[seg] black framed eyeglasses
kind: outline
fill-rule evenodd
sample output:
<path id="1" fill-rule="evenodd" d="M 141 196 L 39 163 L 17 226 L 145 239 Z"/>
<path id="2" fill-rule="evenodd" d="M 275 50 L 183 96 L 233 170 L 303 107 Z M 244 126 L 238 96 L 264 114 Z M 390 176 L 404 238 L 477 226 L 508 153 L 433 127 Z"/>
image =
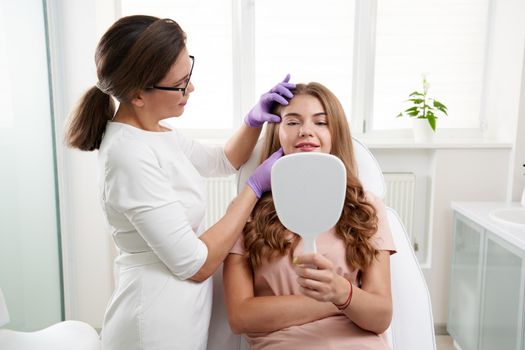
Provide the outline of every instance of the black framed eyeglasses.
<path id="1" fill-rule="evenodd" d="M 190 71 L 187 78 L 186 83 L 186 84 L 183 88 L 179 87 L 171 87 L 154 85 L 150 87 L 145 88 L 147 89 L 154 89 L 170 91 L 182 91 L 183 95 L 184 96 L 191 80 L 191 78 L 194 66 L 195 61 L 195 57 L 193 55 L 189 55 L 190 58 L 192 62 L 191 65 Z"/>

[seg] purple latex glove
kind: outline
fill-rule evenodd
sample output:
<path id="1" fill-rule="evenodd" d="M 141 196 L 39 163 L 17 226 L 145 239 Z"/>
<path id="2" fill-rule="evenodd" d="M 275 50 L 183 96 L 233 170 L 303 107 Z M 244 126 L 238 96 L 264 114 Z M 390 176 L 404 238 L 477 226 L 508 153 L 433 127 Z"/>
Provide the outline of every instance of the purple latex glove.
<path id="1" fill-rule="evenodd" d="M 284 153 L 282 148 L 281 148 L 275 152 L 256 168 L 254 172 L 247 181 L 247 185 L 250 186 L 255 193 L 258 199 L 265 192 L 271 190 L 271 169 L 273 165 Z"/>
<path id="2" fill-rule="evenodd" d="M 270 91 L 262 95 L 259 101 L 250 111 L 246 116 L 244 120 L 247 125 L 253 128 L 259 128 L 266 122 L 280 122 L 280 117 L 276 115 L 269 113 L 271 109 L 276 102 L 282 105 L 287 105 L 288 101 L 286 98 L 290 99 L 294 96 L 290 90 L 295 88 L 295 84 L 289 83 L 290 77 L 288 73 L 284 80 L 271 89 Z"/>

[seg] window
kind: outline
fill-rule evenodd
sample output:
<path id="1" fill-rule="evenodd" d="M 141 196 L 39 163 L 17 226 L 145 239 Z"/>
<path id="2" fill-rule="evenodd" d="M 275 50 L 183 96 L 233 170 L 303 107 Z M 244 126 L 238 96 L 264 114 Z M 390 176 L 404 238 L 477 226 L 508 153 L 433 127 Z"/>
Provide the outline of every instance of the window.
<path id="1" fill-rule="evenodd" d="M 448 105 L 449 117 L 439 119 L 439 129 L 480 129 L 487 36 L 489 0 L 400 0 L 396 1 L 384 0 L 359 1 L 332 0 L 328 2 L 313 0 L 238 0 L 222 1 L 204 0 L 192 1 L 170 0 L 120 0 L 121 15 L 140 13 L 176 19 L 187 33 L 189 50 L 196 56 L 196 66 L 193 80 L 196 88 L 183 118 L 177 119 L 176 126 L 180 128 L 201 131 L 221 131 L 222 136 L 236 128 L 259 96 L 283 78 L 287 73 L 291 73 L 293 82 L 319 81 L 327 86 L 339 97 L 355 132 L 361 132 L 363 121 L 367 123 L 366 131 L 381 131 L 409 128 L 409 118 L 394 118 L 404 107 L 408 94 L 421 88 L 421 75 L 426 74 L 431 86 L 429 95 Z"/>
<path id="2" fill-rule="evenodd" d="M 422 91 L 421 75 L 426 74 L 430 84 L 429 94 L 447 105 L 449 117 L 439 119 L 439 128 L 480 128 L 480 114 L 488 17 L 488 0 L 445 0 L 437 1 L 405 0 L 399 1 L 377 0 L 377 14 L 375 56 L 375 74 L 372 121 L 372 129 L 394 129 L 408 127 L 408 118 L 396 119 L 395 116 L 404 108 L 403 102 L 413 90 Z"/>
<path id="3" fill-rule="evenodd" d="M 321 81 L 335 92 L 348 112 L 351 98 L 352 76 L 354 2 L 342 0 L 331 1 L 330 6 L 320 6 L 317 0 L 297 0 L 285 1 L 269 0 L 252 2 L 243 0 L 225 1 L 202 0 L 198 1 L 156 0 L 146 2 L 138 0 L 121 0 L 120 5 L 122 16 L 140 13 L 175 19 L 187 33 L 189 51 L 197 57 L 193 81 L 197 91 L 191 95 L 192 102 L 187 105 L 184 117 L 176 121 L 178 128 L 193 129 L 200 128 L 230 130 L 236 128 L 251 105 L 255 103 L 260 95 L 282 80 L 287 73 L 291 73 L 293 82 Z M 247 17 L 253 20 L 241 27 L 241 19 L 233 15 L 238 9 L 244 21 Z M 235 72 L 236 64 L 249 66 L 241 72 Z M 234 28 L 241 31 L 247 27 L 252 36 L 237 32 Z M 234 95 L 245 101 L 234 102 Z M 243 108 L 235 108 L 234 103 L 242 104 Z M 250 50 L 256 54 L 251 55 Z"/>
<path id="4" fill-rule="evenodd" d="M 163 18 L 170 18 L 175 20 L 187 34 L 187 44 L 189 53 L 195 56 L 195 67 L 192 77 L 192 81 L 195 86 L 195 92 L 190 95 L 191 102 L 186 105 L 184 117 L 173 121 L 178 128 L 187 129 L 198 129 L 205 125 L 207 129 L 221 130 L 234 128 L 233 105 L 232 23 L 232 1 L 224 1 L 203 0 L 195 1 L 168 0 L 121 0 L 121 16 L 136 14 L 145 14 Z"/>
<path id="5" fill-rule="evenodd" d="M 322 3 L 316 0 L 291 0 L 287 1 L 271 0 L 255 1 L 255 91 L 257 96 L 272 87 L 288 73 L 292 73 L 292 81 L 307 83 L 313 81 L 321 82 L 333 91 L 340 100 L 346 110 L 349 114 L 352 91 L 354 12 L 355 5 L 354 1 L 338 0 Z"/>

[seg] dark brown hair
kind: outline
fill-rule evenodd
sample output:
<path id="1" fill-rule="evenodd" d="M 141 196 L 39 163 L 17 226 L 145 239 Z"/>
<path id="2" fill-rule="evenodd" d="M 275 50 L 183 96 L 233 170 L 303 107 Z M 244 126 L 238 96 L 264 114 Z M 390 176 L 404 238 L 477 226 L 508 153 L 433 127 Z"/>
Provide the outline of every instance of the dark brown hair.
<path id="1" fill-rule="evenodd" d="M 121 102 L 129 102 L 140 90 L 157 83 L 164 78 L 185 46 L 186 35 L 177 23 L 170 19 L 161 19 L 150 16 L 136 15 L 121 18 L 112 25 L 103 36 L 98 44 L 95 55 L 98 81 L 97 85 L 89 89 L 80 100 L 70 119 L 66 134 L 66 141 L 68 146 L 87 151 L 99 149 L 107 122 L 112 119 L 115 112 L 115 108 L 111 95 Z"/>
<path id="2" fill-rule="evenodd" d="M 329 90 L 321 84 L 315 82 L 307 84 L 298 84 L 293 92 L 294 96 L 301 95 L 309 95 L 318 99 L 326 112 L 328 125 L 332 140 L 331 153 L 341 159 L 346 169 L 347 177 L 347 184 L 343 211 L 340 219 L 336 225 L 336 235 L 345 242 L 346 250 L 346 260 L 349 267 L 356 269 L 363 269 L 369 266 L 377 253 L 377 249 L 372 245 L 371 238 L 378 229 L 378 218 L 374 206 L 367 201 L 363 188 L 358 178 L 357 167 L 354 155 L 351 134 L 344 111 L 337 97 Z M 282 225 L 277 216 L 271 192 L 267 192 L 261 198 L 256 205 L 252 213 L 252 218 L 244 228 L 244 242 L 251 265 L 255 269 L 259 267 L 265 259 L 270 260 L 277 256 L 282 256 L 288 253 L 291 257 L 299 240 L 297 235 L 293 234 Z M 278 135 L 279 129 L 279 124 L 268 124 L 264 140 L 261 158 L 261 162 L 281 147 Z M 275 107 L 274 113 L 280 115 L 282 108 L 280 105 Z"/>

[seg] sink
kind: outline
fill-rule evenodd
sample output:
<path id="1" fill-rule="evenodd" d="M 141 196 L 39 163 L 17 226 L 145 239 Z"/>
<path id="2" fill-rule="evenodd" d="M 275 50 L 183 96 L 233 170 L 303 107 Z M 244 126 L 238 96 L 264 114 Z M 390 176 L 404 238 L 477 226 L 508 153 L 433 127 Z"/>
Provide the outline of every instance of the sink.
<path id="1" fill-rule="evenodd" d="M 525 229 L 525 207 L 516 207 L 514 208 L 502 208 L 493 210 L 489 215 L 490 218 L 503 223 L 521 227 Z"/>

